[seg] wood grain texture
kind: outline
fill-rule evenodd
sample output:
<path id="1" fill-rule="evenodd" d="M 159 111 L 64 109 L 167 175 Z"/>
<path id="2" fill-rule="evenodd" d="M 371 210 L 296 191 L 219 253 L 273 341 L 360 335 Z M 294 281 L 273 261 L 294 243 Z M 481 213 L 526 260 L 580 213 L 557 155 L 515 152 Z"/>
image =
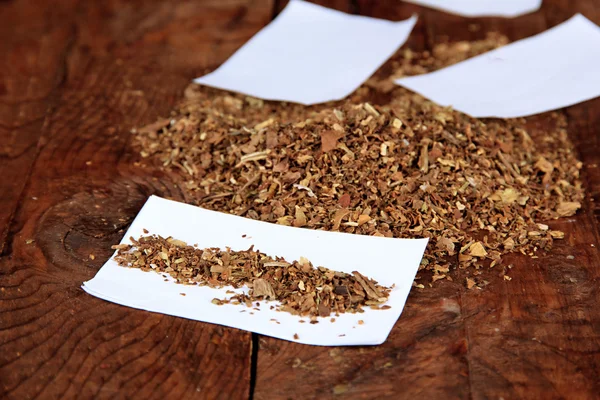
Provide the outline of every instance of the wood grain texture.
<path id="1" fill-rule="evenodd" d="M 122 307 L 89 296 L 80 289 L 81 282 L 90 279 L 110 255 L 110 245 L 117 242 L 150 193 L 182 199 L 182 193 L 159 174 L 152 176 L 134 167 L 128 150 L 129 130 L 168 113 L 192 78 L 217 66 L 271 19 L 271 2 L 221 1 L 163 3 L 139 1 L 36 3 L 20 0 L 0 3 L 2 32 L 8 31 L 9 67 L 2 71 L 1 133 L 7 156 L 0 166 L 3 175 L 0 219 L 4 249 L 0 264 L 0 398 L 16 399 L 35 398 L 245 398 L 249 397 L 252 342 L 250 333 Z"/>
<path id="2" fill-rule="evenodd" d="M 510 282 L 494 277 L 485 291 L 468 291 L 462 286 L 465 276 L 458 272 L 460 283 L 441 282 L 431 289 L 411 291 L 406 308 L 385 344 L 377 347 L 325 349 L 260 338 L 255 398 L 260 400 L 288 398 L 318 399 L 325 398 L 369 399 L 374 398 L 405 399 L 419 398 L 446 399 L 450 398 L 497 399 L 527 398 L 534 399 L 595 399 L 600 391 L 600 270 L 598 220 L 593 215 L 595 202 L 589 201 L 576 217 L 552 222 L 550 226 L 567 232 L 566 240 L 559 242 L 551 252 L 536 259 L 515 255 L 504 260 L 515 267 L 509 271 Z M 419 12 L 420 22 L 411 36 L 411 47 L 425 50 L 444 40 L 475 40 L 483 38 L 488 31 L 498 31 L 516 40 L 538 33 L 565 20 L 579 10 L 599 24 L 592 2 L 546 1 L 540 11 L 514 19 L 488 18 L 467 19 L 412 5 L 358 0 L 358 13 L 395 20 L 408 17 L 413 12 Z M 598 122 L 600 100 L 596 99 L 567 109 L 569 132 L 584 162 L 584 181 L 592 200 L 600 194 L 598 164 L 600 152 Z M 549 118 L 542 115 L 531 119 L 530 123 L 539 140 L 543 140 Z"/>
<path id="3" fill-rule="evenodd" d="M 506 259 L 514 267 L 509 274 L 513 281 L 492 283 L 495 288 L 481 292 L 470 293 L 463 295 L 463 306 L 466 312 L 475 316 L 465 323 L 469 348 L 468 354 L 471 391 L 474 398 L 596 398 L 600 388 L 600 314 L 596 306 L 600 301 L 600 259 L 598 253 L 598 225 L 591 213 L 590 201 L 575 218 L 549 222 L 551 226 L 567 232 L 566 241 L 557 242 L 553 250 L 537 259 L 516 256 Z M 530 36 L 564 21 L 583 8 L 569 1 L 570 7 L 564 7 L 567 2 L 545 1 L 541 11 L 512 20 L 499 19 L 490 24 L 494 30 L 504 33 L 512 40 Z M 590 122 L 590 115 L 581 114 L 573 119 L 573 110 L 593 106 L 592 101 L 565 110 L 569 119 L 569 133 L 584 163 L 584 179 L 588 195 L 594 193 L 594 185 L 589 172 L 590 165 L 597 163 L 600 152 L 596 138 L 582 142 L 581 125 L 587 126 Z M 454 17 L 428 16 L 437 22 L 431 24 L 433 37 L 445 35 L 463 35 L 471 39 L 476 38 Z M 542 140 L 545 133 L 544 125 L 550 122 L 549 113 L 530 118 L 531 133 L 535 140 Z M 486 26 L 485 20 L 480 20 L 480 26 Z M 480 29 L 475 35 L 485 34 Z"/>
<path id="4" fill-rule="evenodd" d="M 355 3 L 353 1 L 345 0 L 313 0 L 309 2 L 330 8 L 340 11 L 352 14 L 356 14 L 357 10 Z M 290 0 L 276 0 L 274 7 L 274 17 L 286 7 Z"/>
<path id="5" fill-rule="evenodd" d="M 259 350 L 255 399 L 316 399 L 337 397 L 341 398 L 372 399 L 424 398 L 467 398 L 469 394 L 468 367 L 466 358 L 467 344 L 464 338 L 463 319 L 471 317 L 462 312 L 457 288 L 447 284 L 443 289 L 412 294 L 399 321 L 384 344 L 371 347 L 315 347 L 261 337 Z"/>
<path id="6" fill-rule="evenodd" d="M 282 9 L 286 1 L 215 0 L 166 2 L 113 0 L 102 2 L 67 0 L 54 4 L 17 0 L 0 3 L 1 64 L 0 91 L 0 171 L 4 178 L 0 184 L 0 398 L 169 398 L 278 399 L 345 398 L 349 399 L 468 398 L 595 399 L 600 391 L 600 235 L 600 98 L 564 110 L 569 122 L 569 133 L 584 163 L 583 178 L 589 195 L 582 211 L 572 218 L 551 222 L 552 227 L 567 232 L 567 238 L 538 259 L 512 256 L 511 282 L 495 276 L 485 291 L 467 291 L 461 282 L 439 282 L 433 289 L 412 291 L 403 314 L 385 344 L 375 347 L 328 348 L 302 345 L 256 335 L 258 350 L 247 332 L 126 308 L 91 297 L 80 290 L 81 281 L 90 279 L 111 254 L 110 245 L 118 241 L 150 193 L 185 200 L 185 195 L 161 172 L 138 169 L 128 145 L 128 130 L 168 113 L 191 78 L 215 68 Z M 465 19 L 401 2 L 320 0 L 321 4 L 348 12 L 400 21 L 418 12 L 421 17 L 407 45 L 421 51 L 447 38 L 474 40 L 495 29 L 516 40 L 542 31 L 579 12 L 600 24 L 600 1 L 546 0 L 541 11 L 515 19 L 483 18 Z M 543 115 L 530 120 L 531 128 L 542 138 L 548 119 Z M 255 385 L 251 382 L 252 351 L 258 351 Z"/>
<path id="7" fill-rule="evenodd" d="M 64 77 L 64 60 L 70 46 L 72 31 L 68 25 L 57 23 L 62 18 L 68 18 L 73 15 L 74 5 L 66 1 L 46 14 L 43 9 L 34 8 L 27 10 L 24 5 L 13 2 L 0 5 L 0 38 L 0 53 L 2 57 L 0 61 L 0 136 L 2 140 L 0 144 L 0 205 L 0 255 L 4 252 L 9 226 L 38 150 L 37 146 L 46 113 L 57 97 L 57 89 Z M 39 23 L 45 19 L 47 24 Z"/>

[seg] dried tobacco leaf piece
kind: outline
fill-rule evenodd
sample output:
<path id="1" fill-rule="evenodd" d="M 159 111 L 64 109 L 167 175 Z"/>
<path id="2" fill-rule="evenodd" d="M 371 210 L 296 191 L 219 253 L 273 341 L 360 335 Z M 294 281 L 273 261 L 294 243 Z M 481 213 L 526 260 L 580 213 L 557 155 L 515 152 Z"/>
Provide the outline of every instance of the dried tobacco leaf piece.
<path id="1" fill-rule="evenodd" d="M 473 279 L 469 278 L 466 278 L 466 282 L 467 286 L 468 289 L 472 289 L 476 284 L 476 283 Z"/>
<path id="2" fill-rule="evenodd" d="M 321 142 L 321 149 L 324 153 L 328 152 L 337 148 L 338 140 L 344 135 L 336 130 L 328 130 L 320 132 Z"/>
<path id="3" fill-rule="evenodd" d="M 482 258 L 487 256 L 487 252 L 485 248 L 481 242 L 477 242 L 472 244 L 469 248 L 469 255 Z"/>
<path id="4" fill-rule="evenodd" d="M 319 316 L 324 317 L 328 317 L 331 313 L 331 308 L 326 305 L 322 303 L 318 305 L 318 312 Z"/>
<path id="5" fill-rule="evenodd" d="M 490 199 L 495 201 L 499 201 L 505 204 L 512 204 L 517 201 L 517 200 L 520 196 L 519 192 L 512 188 L 509 188 L 504 190 L 498 191 L 493 195 L 489 197 Z"/>
<path id="6" fill-rule="evenodd" d="M 341 285 L 337 285 L 339 286 L 335 286 L 334 291 L 335 294 L 340 295 L 349 295 L 349 291 L 347 286 Z"/>
<path id="7" fill-rule="evenodd" d="M 380 299 L 386 299 L 382 301 L 387 300 L 383 293 L 379 291 L 373 282 L 358 272 L 354 270 L 352 273 L 358 282 L 363 288 L 369 298 L 375 300 L 380 301 Z"/>
<path id="8" fill-rule="evenodd" d="M 264 297 L 265 299 L 276 300 L 277 298 L 275 292 L 268 281 L 263 279 L 259 278 L 253 281 L 253 291 L 252 293 L 254 297 Z"/>
<path id="9" fill-rule="evenodd" d="M 581 204 L 578 202 L 560 202 L 556 210 L 559 215 L 559 216 L 564 217 L 574 215 L 577 210 L 581 208 Z"/>
<path id="10" fill-rule="evenodd" d="M 342 208 L 346 208 L 350 206 L 351 199 L 349 194 L 346 193 L 339 197 L 339 204 Z"/>
<path id="11" fill-rule="evenodd" d="M 504 248 L 509 251 L 513 249 L 515 245 L 515 241 L 512 238 L 508 237 L 503 243 Z"/>
<path id="12" fill-rule="evenodd" d="M 452 240 L 443 237 L 438 239 L 437 244 L 436 246 L 441 249 L 446 251 L 449 255 L 453 255 L 455 252 L 455 245 Z"/>

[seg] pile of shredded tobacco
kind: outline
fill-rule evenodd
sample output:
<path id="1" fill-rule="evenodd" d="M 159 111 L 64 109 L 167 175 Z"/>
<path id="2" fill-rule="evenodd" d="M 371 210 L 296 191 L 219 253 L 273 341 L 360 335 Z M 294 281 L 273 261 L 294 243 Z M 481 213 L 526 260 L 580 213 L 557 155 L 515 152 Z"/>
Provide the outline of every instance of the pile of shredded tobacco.
<path id="1" fill-rule="evenodd" d="M 220 305 L 228 303 L 235 304 L 245 304 L 249 307 L 253 307 L 253 300 L 272 300 L 280 302 L 272 307 L 291 314 L 311 317 L 311 323 L 316 323 L 316 316 L 327 317 L 333 314 L 362 312 L 365 306 L 375 309 L 387 309 L 391 307 L 382 304 L 388 300 L 390 288 L 385 287 L 355 271 L 350 274 L 331 270 L 321 266 L 314 268 L 311 262 L 303 258 L 298 261 L 289 262 L 280 257 L 273 258 L 252 248 L 244 251 L 221 250 L 217 248 L 200 249 L 173 238 L 165 238 L 155 235 L 141 236 L 138 240 L 130 238 L 132 244 L 116 245 L 112 248 L 118 250 L 115 259 L 119 265 L 143 270 L 169 274 L 177 283 L 206 286 L 217 288 L 228 286 L 235 288 L 250 287 L 248 294 L 241 293 L 235 294 L 228 299 L 214 299 L 213 303 Z"/>
<path id="2" fill-rule="evenodd" d="M 188 202 L 210 209 L 283 225 L 368 235 L 404 238 L 432 238 L 420 269 L 431 271 L 432 281 L 452 278 L 454 268 L 467 268 L 469 287 L 486 285 L 484 270 L 496 266 L 502 270 L 501 256 L 514 251 L 535 257 L 537 249 L 550 249 L 553 240 L 563 238 L 563 232 L 550 230 L 546 221 L 572 215 L 580 208 L 584 194 L 579 177 L 581 165 L 567 136 L 565 117 L 560 112 L 546 114 L 543 120 L 535 117 L 514 119 L 475 119 L 449 108 L 444 108 L 392 83 L 394 77 L 429 72 L 507 43 L 506 37 L 491 35 L 482 41 L 438 45 L 430 52 L 402 51 L 354 94 L 341 101 L 307 107 L 294 104 L 268 101 L 194 85 L 186 90 L 185 99 L 168 117 L 132 131 L 134 148 L 141 154 L 141 165 L 161 169 L 181 187 Z"/>

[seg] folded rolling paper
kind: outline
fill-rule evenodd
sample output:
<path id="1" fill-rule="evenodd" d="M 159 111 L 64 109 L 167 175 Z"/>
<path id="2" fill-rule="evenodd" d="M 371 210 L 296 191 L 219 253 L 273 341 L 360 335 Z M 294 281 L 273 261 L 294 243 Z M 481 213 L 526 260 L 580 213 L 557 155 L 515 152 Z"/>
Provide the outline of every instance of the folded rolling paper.
<path id="1" fill-rule="evenodd" d="M 269 255 L 285 257 L 289 261 L 298 260 L 303 256 L 318 266 L 349 273 L 356 270 L 388 287 L 394 286 L 386 304 L 392 307 L 384 310 L 374 310 L 367 307 L 361 314 L 340 314 L 333 323 L 329 317 L 318 318 L 318 324 L 299 323 L 301 317 L 269 308 L 274 302 L 264 303 L 259 311 L 232 304 L 217 305 L 212 303 L 213 298 L 231 298 L 231 286 L 218 289 L 202 286 L 178 284 L 156 272 L 119 266 L 112 256 L 92 279 L 81 286 L 89 294 L 119 304 L 145 310 L 228 326 L 301 343 L 316 345 L 375 345 L 384 342 L 402 311 L 427 244 L 428 239 L 399 239 L 367 236 L 289 227 L 238 217 L 152 196 L 148 200 L 126 233 L 122 243 L 129 243 L 129 237 L 140 238 L 146 228 L 150 233 L 181 240 L 191 244 L 197 244 L 200 249 L 212 247 L 246 250 L 251 246 Z"/>

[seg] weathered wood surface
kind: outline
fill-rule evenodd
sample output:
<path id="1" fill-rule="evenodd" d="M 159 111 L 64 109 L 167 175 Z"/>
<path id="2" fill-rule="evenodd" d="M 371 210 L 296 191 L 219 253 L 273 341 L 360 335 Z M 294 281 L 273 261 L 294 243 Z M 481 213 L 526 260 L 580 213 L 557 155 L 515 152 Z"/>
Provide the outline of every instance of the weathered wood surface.
<path id="1" fill-rule="evenodd" d="M 134 156 L 127 146 L 129 129 L 169 112 L 191 78 L 217 66 L 283 8 L 285 1 L 181 1 L 171 4 L 138 0 L 37 2 L 18 0 L 0 2 L 0 139 L 0 372 L 0 398 L 249 398 L 262 399 L 351 398 L 471 398 L 594 399 L 600 392 L 600 174 L 600 98 L 566 109 L 571 136 L 584 163 L 583 176 L 589 195 L 583 210 L 575 217 L 551 223 L 568 234 L 566 239 L 539 259 L 512 257 L 511 282 L 495 278 L 484 292 L 467 291 L 460 282 L 442 282 L 433 289 L 412 291 L 403 314 L 385 344 L 376 347 L 330 348 L 306 346 L 212 325 L 125 308 L 88 296 L 78 286 L 91 277 L 111 254 L 110 244 L 117 242 L 148 195 L 154 193 L 184 199 L 184 195 L 157 171 L 152 175 L 133 166 Z M 580 12 L 600 24 L 600 1 L 546 0 L 541 11 L 515 19 L 481 18 L 469 20 L 401 2 L 323 0 L 319 3 L 349 12 L 397 20 L 418 12 L 421 18 L 407 45 L 426 50 L 445 37 L 476 40 L 492 29 L 506 34 L 513 40 L 538 33 Z M 544 115 L 532 120 L 532 127 L 543 133 Z"/>
<path id="2" fill-rule="evenodd" d="M 0 262 L 0 398 L 177 398 L 245 398 L 249 397 L 252 342 L 250 333 L 162 315 L 140 312 L 93 298 L 78 288 L 83 280 L 90 279 L 110 254 L 110 244 L 116 242 L 150 193 L 182 197 L 175 187 L 134 170 L 127 147 L 130 128 L 168 113 L 193 75 L 219 64 L 271 19 L 273 4 L 263 1 L 183 1 L 176 4 L 141 1 L 86 1 L 38 2 L 18 0 L 0 3 L 3 65 L 0 74 L 0 125 L 2 140 L 0 225 L 3 250 Z"/>

